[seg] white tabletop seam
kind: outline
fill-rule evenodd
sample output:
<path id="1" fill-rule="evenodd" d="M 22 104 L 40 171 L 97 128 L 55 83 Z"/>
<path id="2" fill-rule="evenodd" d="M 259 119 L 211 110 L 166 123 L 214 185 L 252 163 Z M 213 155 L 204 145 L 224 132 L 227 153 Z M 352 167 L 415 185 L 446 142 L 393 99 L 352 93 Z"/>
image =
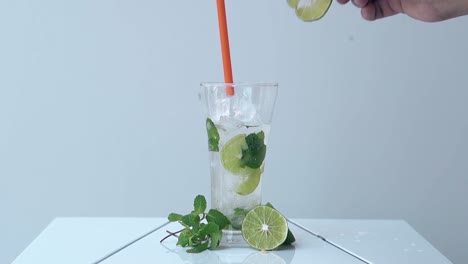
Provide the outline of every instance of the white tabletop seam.
<path id="1" fill-rule="evenodd" d="M 287 221 L 294 225 L 306 232 L 320 239 L 334 247 L 359 260 L 367 264 L 373 264 L 373 263 L 367 260 L 340 246 L 328 240 L 324 237 L 315 233 L 299 224 L 289 219 Z"/>
<path id="2" fill-rule="evenodd" d="M 137 238 L 127 243 L 113 251 L 107 254 L 101 258 L 94 262 L 91 263 L 94 264 L 98 264 L 104 261 L 114 255 L 133 244 L 142 239 L 153 233 L 158 230 L 162 228 L 170 223 L 169 220 L 161 225 Z"/>

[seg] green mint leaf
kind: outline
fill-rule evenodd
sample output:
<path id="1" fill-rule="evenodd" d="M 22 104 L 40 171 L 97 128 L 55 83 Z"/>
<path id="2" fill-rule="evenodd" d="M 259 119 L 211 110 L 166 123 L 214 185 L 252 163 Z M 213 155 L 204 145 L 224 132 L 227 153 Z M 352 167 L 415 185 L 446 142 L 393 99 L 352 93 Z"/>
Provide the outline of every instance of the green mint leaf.
<path id="1" fill-rule="evenodd" d="M 242 150 L 242 155 L 240 163 L 242 168 L 246 166 L 254 169 L 259 168 L 262 164 L 265 158 L 266 154 L 266 146 L 264 143 L 264 134 L 262 130 L 261 132 L 257 133 L 252 133 L 248 135 L 245 139 L 247 144 L 247 148 Z"/>
<path id="2" fill-rule="evenodd" d="M 213 233 L 218 232 L 220 230 L 218 225 L 216 223 L 210 222 L 205 225 L 202 226 L 199 231 L 199 234 L 203 236 L 209 235 Z"/>
<path id="3" fill-rule="evenodd" d="M 229 226 L 230 222 L 226 216 L 219 211 L 215 209 L 211 209 L 206 216 L 208 223 L 214 223 L 218 225 L 219 229 L 224 229 L 228 224 Z"/>
<path id="4" fill-rule="evenodd" d="M 179 214 L 173 213 L 171 213 L 170 215 L 169 213 L 168 220 L 171 222 L 181 221 L 183 216 Z"/>
<path id="5" fill-rule="evenodd" d="M 216 209 L 212 209 L 205 213 L 207 206 L 206 198 L 202 195 L 197 195 L 195 198 L 193 203 L 194 209 L 190 214 L 184 215 L 173 213 L 169 214 L 168 219 L 171 222 L 178 222 L 185 227 L 184 229 L 174 233 L 176 234 L 180 232 L 177 242 L 177 245 L 191 248 L 186 252 L 193 253 L 199 253 L 209 248 L 213 249 L 219 246 L 219 243 L 222 237 L 222 229 L 230 225 L 230 222 L 226 216 Z M 162 242 L 170 236 L 169 234 L 160 241 Z M 206 221 L 201 222 L 204 217 Z"/>
<path id="6" fill-rule="evenodd" d="M 288 227 L 288 231 L 287 236 L 284 242 L 283 241 L 283 245 L 286 245 L 294 243 L 296 241 L 295 237 L 289 228 Z M 267 206 L 271 208 L 275 209 L 273 205 L 269 202 L 264 205 Z"/>
<path id="7" fill-rule="evenodd" d="M 256 134 L 261 140 L 263 140 L 265 139 L 265 135 L 263 131 L 261 131 Z"/>
<path id="8" fill-rule="evenodd" d="M 197 232 L 198 229 L 200 224 L 200 217 L 198 214 L 192 213 L 182 217 L 181 222 L 187 227 L 192 227 L 194 232 Z"/>
<path id="9" fill-rule="evenodd" d="M 296 241 L 295 237 L 289 228 L 288 227 L 288 231 L 287 236 L 284 242 L 283 241 L 283 245 L 286 245 L 294 243 Z"/>
<path id="10" fill-rule="evenodd" d="M 206 235 L 202 235 L 198 232 L 197 232 L 191 237 L 190 238 L 189 245 L 193 247 L 207 240 L 207 239 Z"/>
<path id="11" fill-rule="evenodd" d="M 178 241 L 176 245 L 179 245 L 183 247 L 187 246 L 189 243 L 191 233 L 190 235 L 190 229 L 186 229 L 180 233 L 178 239 Z"/>
<path id="12" fill-rule="evenodd" d="M 221 239 L 222 237 L 222 231 L 220 230 L 216 231 L 218 232 L 214 232 L 210 234 L 211 239 L 210 248 L 210 249 L 214 249 L 218 247 Z"/>
<path id="13" fill-rule="evenodd" d="M 205 197 L 202 195 L 197 195 L 195 199 L 194 200 L 194 212 L 197 214 L 201 214 L 205 212 L 207 205 L 207 203 Z"/>
<path id="14" fill-rule="evenodd" d="M 241 208 L 235 208 L 234 210 L 234 214 L 238 216 L 245 217 L 249 211 L 250 210 L 248 210 Z"/>
<path id="15" fill-rule="evenodd" d="M 207 118 L 206 122 L 206 126 L 208 137 L 208 141 L 209 151 L 213 151 L 218 152 L 219 150 L 219 143 L 220 137 L 217 129 L 213 121 L 209 118 Z"/>
<path id="16" fill-rule="evenodd" d="M 190 236 L 189 237 L 188 242 L 188 246 L 191 247 L 195 246 L 194 241 L 196 242 L 196 238 L 195 240 L 193 235 L 192 235 Z"/>
<path id="17" fill-rule="evenodd" d="M 187 250 L 188 253 L 199 253 L 205 251 L 207 248 L 208 250 L 208 242 L 206 242 L 198 244 L 192 248 Z"/>

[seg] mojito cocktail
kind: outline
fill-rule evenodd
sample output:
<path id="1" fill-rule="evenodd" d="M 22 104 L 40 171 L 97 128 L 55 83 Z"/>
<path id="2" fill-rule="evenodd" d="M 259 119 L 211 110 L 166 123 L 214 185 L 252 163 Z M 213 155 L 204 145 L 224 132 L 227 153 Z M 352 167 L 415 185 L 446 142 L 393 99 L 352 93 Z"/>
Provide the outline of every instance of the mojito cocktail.
<path id="1" fill-rule="evenodd" d="M 206 125 L 208 140 L 211 181 L 211 207 L 219 210 L 228 217 L 234 230 L 240 228 L 245 212 L 261 204 L 261 183 L 265 167 L 264 161 L 267 153 L 267 144 L 278 85 L 274 83 L 241 83 L 237 84 L 215 83 L 202 83 L 201 98 L 206 107 L 207 112 Z M 234 89 L 234 94 L 226 93 L 226 89 Z"/>

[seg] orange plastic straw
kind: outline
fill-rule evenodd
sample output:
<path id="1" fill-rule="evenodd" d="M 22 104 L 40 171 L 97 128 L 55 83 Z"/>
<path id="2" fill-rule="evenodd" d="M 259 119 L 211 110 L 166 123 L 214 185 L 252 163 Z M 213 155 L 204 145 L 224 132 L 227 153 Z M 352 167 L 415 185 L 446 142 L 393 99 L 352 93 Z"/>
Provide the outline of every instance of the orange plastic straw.
<path id="1" fill-rule="evenodd" d="M 230 55 L 229 40 L 228 36 L 227 21 L 226 17 L 225 4 L 224 0 L 217 0 L 217 4 L 218 18 L 220 35 L 222 55 L 224 75 L 225 83 L 233 83 L 233 79 L 232 72 Z M 226 86 L 226 93 L 229 97 L 234 95 L 234 87 L 230 86 Z"/>

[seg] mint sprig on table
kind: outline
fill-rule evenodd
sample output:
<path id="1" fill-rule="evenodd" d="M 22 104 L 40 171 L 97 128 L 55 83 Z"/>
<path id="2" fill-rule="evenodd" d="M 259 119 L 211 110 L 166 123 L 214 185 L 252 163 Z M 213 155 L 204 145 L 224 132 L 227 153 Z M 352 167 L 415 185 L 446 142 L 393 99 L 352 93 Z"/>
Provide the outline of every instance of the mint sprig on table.
<path id="1" fill-rule="evenodd" d="M 199 253 L 209 249 L 213 250 L 218 247 L 222 237 L 222 230 L 231 224 L 228 218 L 221 212 L 215 209 L 211 209 L 206 213 L 207 205 L 204 195 L 197 195 L 193 204 L 194 210 L 187 215 L 183 215 L 175 213 L 170 213 L 167 219 L 171 222 L 178 222 L 184 227 L 176 232 L 166 231 L 169 234 L 161 240 L 161 243 L 168 238 L 172 236 L 178 237 L 177 245 L 184 247 L 190 247 L 187 250 L 188 253 Z M 285 245 L 295 243 L 295 238 L 291 231 L 288 229 L 286 240 L 281 244 Z M 250 212 L 247 209 L 236 208 L 234 214 L 243 218 Z M 275 209 L 269 202 L 265 206 Z"/>
<path id="2" fill-rule="evenodd" d="M 217 248 L 222 237 L 222 230 L 230 224 L 230 222 L 226 216 L 216 209 L 211 209 L 205 213 L 207 205 L 205 197 L 199 194 L 194 200 L 194 209 L 191 213 L 184 215 L 173 213 L 169 214 L 168 219 L 171 222 L 179 222 L 184 228 L 178 231 L 174 232 L 167 231 L 168 235 L 161 240 L 161 243 L 170 236 L 174 236 L 178 237 L 177 245 L 184 247 L 191 247 L 186 251 L 189 253 L 198 253 L 209 249 L 213 249 Z"/>

